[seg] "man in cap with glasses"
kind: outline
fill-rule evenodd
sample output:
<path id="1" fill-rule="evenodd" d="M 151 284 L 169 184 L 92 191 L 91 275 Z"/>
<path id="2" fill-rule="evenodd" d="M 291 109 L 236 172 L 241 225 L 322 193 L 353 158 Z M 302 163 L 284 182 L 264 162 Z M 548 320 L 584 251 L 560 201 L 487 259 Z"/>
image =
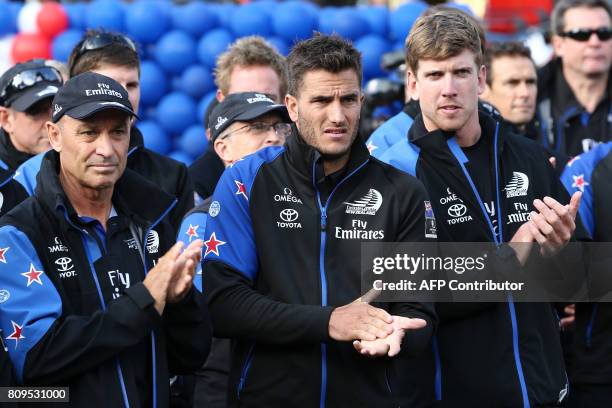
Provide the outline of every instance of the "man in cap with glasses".
<path id="1" fill-rule="evenodd" d="M 122 34 L 93 30 L 89 30 L 75 47 L 70 55 L 68 64 L 71 77 L 89 71 L 104 75 L 114 79 L 126 89 L 135 112 L 138 112 L 140 97 L 140 59 L 135 45 L 132 40 Z M 165 156 L 159 154 L 145 147 L 142 134 L 133 122 L 130 131 L 130 146 L 127 167 L 137 172 L 160 187 L 166 192 L 177 198 L 178 203 L 171 215 L 172 224 L 177 230 L 185 213 L 193 207 L 193 188 L 185 165 Z M 16 178 L 31 195 L 36 185 L 36 174 L 40 167 L 41 157 L 36 157 L 20 168 L 20 174 Z"/>
<path id="2" fill-rule="evenodd" d="M 17 64 L 5 72 L 0 79 L 0 153 L 0 157 L 5 167 L 13 171 L 24 162 L 36 154 L 44 152 L 50 148 L 44 125 L 51 116 L 51 101 L 63 83 L 60 72 L 56 69 L 47 65 L 45 60 L 38 59 L 23 63 Z"/>
<path id="3" fill-rule="evenodd" d="M 170 225 L 168 214 L 177 201 L 144 177 L 126 168 L 132 118 L 136 116 L 125 89 L 111 78 L 88 72 L 68 80 L 53 100 L 53 116 L 46 124 L 52 150 L 44 154 L 35 193 L 3 218 L 0 224 L 0 239 L 2 286 L 11 296 L 0 304 L 0 325 L 19 384 L 69 387 L 69 400 L 75 406 L 110 407 L 120 406 L 169 407 L 169 375 L 193 371 L 204 362 L 210 342 L 210 325 L 201 293 L 193 288 L 192 282 L 202 243 L 197 239 L 183 251 L 180 243 L 174 244 L 174 228 Z"/>
<path id="4" fill-rule="evenodd" d="M 250 92 L 230 94 L 212 110 L 208 126 L 211 131 L 211 141 L 215 152 L 221 159 L 226 168 L 239 160 L 265 147 L 282 145 L 291 132 L 290 118 L 285 105 L 278 104 L 265 94 Z M 211 352 L 202 370 L 196 373 L 194 396 L 194 406 L 226 407 L 230 352 L 230 340 L 215 338 L 212 343 Z M 208 197 L 202 204 L 195 207 L 184 219 L 177 239 L 188 245 L 194 240 L 203 237 L 209 211 L 216 215 L 217 207 L 210 208 L 212 197 Z M 202 290 L 201 266 L 197 265 L 194 283 L 197 288 Z"/>
<path id="5" fill-rule="evenodd" d="M 612 138 L 612 105 L 610 79 L 610 71 L 612 64 L 612 32 L 610 3 L 606 0 L 563 0 L 556 3 L 551 18 L 552 43 L 557 57 L 538 72 L 538 106 L 540 115 L 546 129 L 544 144 L 559 153 L 575 156 L 589 150 L 598 143 L 605 142 Z"/>

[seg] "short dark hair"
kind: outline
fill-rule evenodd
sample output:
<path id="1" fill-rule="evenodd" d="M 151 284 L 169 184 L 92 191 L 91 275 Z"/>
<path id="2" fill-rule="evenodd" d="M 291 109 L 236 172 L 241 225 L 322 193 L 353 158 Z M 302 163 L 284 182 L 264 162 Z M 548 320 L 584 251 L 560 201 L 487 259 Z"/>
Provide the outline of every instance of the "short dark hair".
<path id="1" fill-rule="evenodd" d="M 487 84 L 491 87 L 492 81 L 492 69 L 493 61 L 502 57 L 521 57 L 529 59 L 533 64 L 530 49 L 520 42 L 496 42 L 488 45 L 484 57 L 484 63 L 487 72 L 486 79 Z"/>
<path id="2" fill-rule="evenodd" d="M 100 30 L 88 30 L 73 49 L 68 60 L 68 65 L 70 77 L 78 75 L 82 73 L 94 70 L 104 64 L 133 68 L 137 69 L 140 77 L 140 59 L 137 52 L 120 43 L 113 43 L 102 48 L 85 52 L 79 56 L 79 51 L 84 41 L 101 33 L 106 33 L 120 35 L 124 34 L 112 33 Z"/>
<path id="3" fill-rule="evenodd" d="M 582 7 L 587 8 L 603 8 L 612 19 L 612 9 L 609 3 L 609 0 L 560 0 L 555 5 L 551 14 L 551 32 L 555 35 L 559 35 L 565 31 L 565 14 L 569 9 Z"/>
<path id="4" fill-rule="evenodd" d="M 318 70 L 322 70 L 334 73 L 338 73 L 347 70 L 353 70 L 357 75 L 359 83 L 361 86 L 362 74 L 361 53 L 348 41 L 337 35 L 325 35 L 317 32 L 312 38 L 296 43 L 292 49 L 287 59 L 288 65 L 289 86 L 288 93 L 294 96 L 298 96 L 302 83 L 304 77 L 307 72 Z"/>

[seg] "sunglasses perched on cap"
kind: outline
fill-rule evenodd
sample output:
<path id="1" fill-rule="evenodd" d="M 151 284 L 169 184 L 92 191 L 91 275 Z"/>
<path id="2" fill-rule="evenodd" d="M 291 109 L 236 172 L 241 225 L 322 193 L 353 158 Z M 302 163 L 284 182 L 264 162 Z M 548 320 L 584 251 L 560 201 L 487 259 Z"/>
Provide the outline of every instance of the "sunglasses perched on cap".
<path id="1" fill-rule="evenodd" d="M 27 69 L 15 75 L 0 91 L 0 100 L 7 100 L 15 94 L 35 85 L 36 84 L 42 81 L 59 83 L 60 87 L 63 82 L 60 72 L 55 68 L 48 66 L 42 66 L 42 67 Z"/>
<path id="2" fill-rule="evenodd" d="M 102 32 L 95 35 L 86 37 L 79 48 L 74 60 L 77 61 L 81 56 L 87 52 L 104 48 L 113 44 L 118 44 L 130 49 L 136 53 L 136 44 L 129 38 L 120 34 Z"/>
<path id="3" fill-rule="evenodd" d="M 612 29 L 608 28 L 601 28 L 597 29 L 575 29 L 558 34 L 562 37 L 570 38 L 576 41 L 585 42 L 589 40 L 593 34 L 596 34 L 600 41 L 606 41 L 612 38 Z"/>

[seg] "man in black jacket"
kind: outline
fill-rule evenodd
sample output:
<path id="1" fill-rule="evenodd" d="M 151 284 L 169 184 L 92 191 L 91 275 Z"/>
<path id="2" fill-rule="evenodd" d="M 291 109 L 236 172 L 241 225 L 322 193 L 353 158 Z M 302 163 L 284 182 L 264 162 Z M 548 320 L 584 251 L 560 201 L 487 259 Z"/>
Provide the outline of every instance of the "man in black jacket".
<path id="1" fill-rule="evenodd" d="M 490 117 L 477 110 L 478 95 L 484 90 L 485 76 L 478 28 L 462 12 L 442 11 L 418 19 L 412 28 L 408 40 L 408 65 L 411 72 L 410 91 L 418 96 L 422 114 L 416 117 L 406 139 L 385 152 L 382 159 L 418 177 L 426 186 L 436 216 L 438 240 L 450 242 L 493 242 L 499 247 L 495 253 L 498 265 L 517 273 L 529 254 L 529 244 L 510 247 L 505 242 L 537 242 L 546 254 L 556 254 L 567 242 L 575 227 L 574 221 L 580 197 L 577 193 L 567 207 L 556 200 L 567 199 L 542 148 L 527 138 L 510 133 Z M 439 303 L 436 308 L 440 318 L 439 329 L 436 336 L 439 354 L 436 381 L 436 395 L 442 406 L 506 407 L 554 406 L 564 400 L 568 385 L 564 370 L 556 316 L 551 304 L 515 303 L 510 293 L 506 303 Z"/>
<path id="2" fill-rule="evenodd" d="M 44 157 L 35 194 L 3 217 L 0 229 L 0 259 L 3 287 L 8 292 L 0 306 L 0 324 L 19 383 L 25 385 L 66 386 L 70 388 L 70 402 L 75 406 L 169 406 L 169 374 L 189 372 L 199 367 L 205 359 L 210 343 L 210 330 L 206 308 L 200 293 L 191 285 L 196 264 L 199 260 L 202 241 L 195 241 L 181 254 L 181 244 L 174 245 L 174 231 L 167 218 L 177 200 L 126 167 L 130 125 L 134 112 L 125 89 L 111 78 L 87 72 L 69 80 L 54 98 L 52 122 L 46 124 L 52 149 Z"/>
<path id="3" fill-rule="evenodd" d="M 134 44 L 129 38 L 121 34 L 90 30 L 74 48 L 69 59 L 70 77 L 89 71 L 104 75 L 112 78 L 126 88 L 134 111 L 138 112 L 140 97 L 140 60 Z M 130 146 L 128 157 L 127 167 L 143 176 L 172 196 L 178 199 L 177 205 L 170 214 L 171 223 L 177 231 L 179 227 L 183 216 L 193 207 L 193 188 L 185 165 L 144 147 L 143 137 L 136 125 L 132 124 L 130 132 Z M 43 157 L 39 155 L 34 157 L 20 167 L 16 178 L 31 195 L 35 191 L 36 177 Z"/>
<path id="4" fill-rule="evenodd" d="M 400 344 L 405 353 L 420 354 L 428 346 L 436 321 L 430 305 L 418 303 L 379 304 L 375 307 L 360 301 L 360 244 L 364 242 L 425 241 L 425 208 L 428 203 L 422 185 L 416 180 L 370 157 L 364 143 L 357 136 L 361 101 L 361 65 L 359 53 L 347 42 L 336 36 L 316 35 L 310 39 L 296 44 L 288 58 L 290 82 L 286 104 L 296 129 L 284 147 L 266 148 L 235 163 L 223 175 L 214 193 L 207 222 L 202 284 L 211 310 L 215 334 L 234 339 L 229 395 L 229 406 L 286 406 L 303 407 L 396 406 L 389 358 L 370 359 L 362 355 L 397 355 Z"/>
<path id="5" fill-rule="evenodd" d="M 563 0 L 556 3 L 551 18 L 552 43 L 557 57 L 538 71 L 538 110 L 547 132 L 544 144 L 554 150 L 571 157 L 590 150 L 595 144 L 612 140 L 612 93 L 610 72 L 612 65 L 612 13 L 610 2 L 606 0 Z"/>

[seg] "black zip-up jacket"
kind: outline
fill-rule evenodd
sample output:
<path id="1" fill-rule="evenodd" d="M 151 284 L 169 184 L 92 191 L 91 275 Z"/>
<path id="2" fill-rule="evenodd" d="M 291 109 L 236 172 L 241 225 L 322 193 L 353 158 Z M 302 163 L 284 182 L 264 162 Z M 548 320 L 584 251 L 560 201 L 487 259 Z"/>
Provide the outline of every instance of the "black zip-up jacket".
<path id="1" fill-rule="evenodd" d="M 0 128 L 0 160 L 5 163 L 10 171 L 14 171 L 23 163 L 29 159 L 34 156 L 34 155 L 17 150 L 12 143 L 9 136 L 4 129 Z"/>
<path id="2" fill-rule="evenodd" d="M 612 141 L 597 146 L 588 152 L 576 157 L 567 164 L 561 180 L 569 192 L 581 191 L 583 194 L 579 212 L 582 222 L 592 240 L 603 245 L 592 244 L 590 262 L 606 262 L 610 266 L 610 244 L 612 240 L 612 211 L 610 211 L 610 200 L 612 196 Z M 576 303 L 575 328 L 572 347 L 573 356 L 569 374 L 571 385 L 612 385 L 612 303 L 600 302 L 602 303 Z"/>
<path id="3" fill-rule="evenodd" d="M 177 198 L 178 202 L 169 215 L 169 219 L 171 224 L 177 232 L 183 217 L 194 206 L 193 187 L 185 165 L 175 160 L 157 153 L 144 147 L 142 134 L 136 126 L 132 126 L 130 132 L 130 142 L 127 163 L 127 167 L 145 178 L 173 197 Z M 37 175 L 40 169 L 44 153 L 35 156 L 25 162 L 16 170 L 15 180 L 19 182 L 29 195 L 33 194 L 37 185 Z"/>
<path id="4" fill-rule="evenodd" d="M 10 295 L 0 306 L 0 327 L 6 334 L 4 338 L 20 385 L 70 386 L 70 405 L 80 407 L 150 406 L 167 407 L 169 398 L 169 373 L 186 373 L 201 367 L 208 351 L 211 335 L 207 312 L 203 298 L 197 290 L 191 290 L 181 302 L 167 305 L 161 317 L 154 308 L 154 300 L 142 282 L 147 272 L 175 241 L 174 231 L 166 218 L 177 201 L 134 172 L 127 170 L 115 185 L 112 211 L 105 232 L 98 221 L 76 215 L 59 182 L 59 155 L 53 150 L 44 156 L 36 193 L 4 216 L 0 222 L 0 271 L 3 287 Z"/>
<path id="5" fill-rule="evenodd" d="M 222 161 L 216 153 L 211 143 L 207 151 L 190 165 L 188 169 L 189 175 L 194 187 L 194 191 L 199 197 L 199 199 L 203 201 L 212 195 L 217 184 L 225 168 L 225 167 Z"/>
<path id="6" fill-rule="evenodd" d="M 543 140 L 544 145 L 559 153 L 572 157 L 590 150 L 595 144 L 612 140 L 612 75 L 608 77 L 607 89 L 605 94 L 593 113 L 589 114 L 576 98 L 564 77 L 562 69 L 562 60 L 557 58 L 538 70 L 538 114 L 541 119 L 545 136 Z"/>
<path id="7" fill-rule="evenodd" d="M 348 304 L 362 295 L 360 280 L 360 246 L 362 242 L 425 241 L 425 190 L 417 180 L 371 157 L 362 141 L 357 139 L 352 147 L 348 164 L 341 172 L 325 177 L 322 173 L 319 154 L 295 133 L 284 146 L 267 148 L 245 158 L 226 170 L 218 184 L 210 206 L 205 236 L 206 253 L 203 263 L 203 286 L 210 309 L 216 336 L 233 338 L 234 342 L 229 382 L 229 406 L 285 407 L 397 407 L 393 400 L 391 358 L 368 359 L 356 352 L 350 342 L 338 342 L 331 339 L 328 331 L 329 319 L 334 307 Z M 408 332 L 403 343 L 407 354 L 418 355 L 427 349 L 437 321 L 431 303 L 378 304 L 396 315 L 424 318 L 427 322 L 426 328 Z"/>
<path id="8" fill-rule="evenodd" d="M 510 297 L 507 303 L 439 303 L 436 307 L 441 322 L 436 336 L 439 349 L 439 363 L 436 381 L 436 395 L 442 406 L 457 407 L 523 407 L 543 405 L 554 405 L 567 394 L 567 383 L 559 337 L 558 320 L 553 306 L 548 303 L 514 303 Z M 491 203 L 483 202 L 471 186 L 472 178 L 467 170 L 468 160 L 452 134 L 441 131 L 427 132 L 421 114 L 416 118 L 405 142 L 386 152 L 383 159 L 401 169 L 417 176 L 424 184 L 430 197 L 436 219 L 438 240 L 444 242 L 482 242 L 493 241 L 501 244 L 495 258 L 500 268 L 511 271 L 520 267 L 514 253 L 501 242 L 508 242 L 534 209 L 533 199 L 550 196 L 567 204 L 567 196 L 548 161 L 543 148 L 528 138 L 510 133 L 487 115 L 480 113 L 481 138 L 488 138 L 491 148 L 491 158 L 497 156 L 497 163 L 492 159 L 490 173 L 493 193 L 499 197 Z M 493 154 L 494 145 L 498 150 Z"/>

